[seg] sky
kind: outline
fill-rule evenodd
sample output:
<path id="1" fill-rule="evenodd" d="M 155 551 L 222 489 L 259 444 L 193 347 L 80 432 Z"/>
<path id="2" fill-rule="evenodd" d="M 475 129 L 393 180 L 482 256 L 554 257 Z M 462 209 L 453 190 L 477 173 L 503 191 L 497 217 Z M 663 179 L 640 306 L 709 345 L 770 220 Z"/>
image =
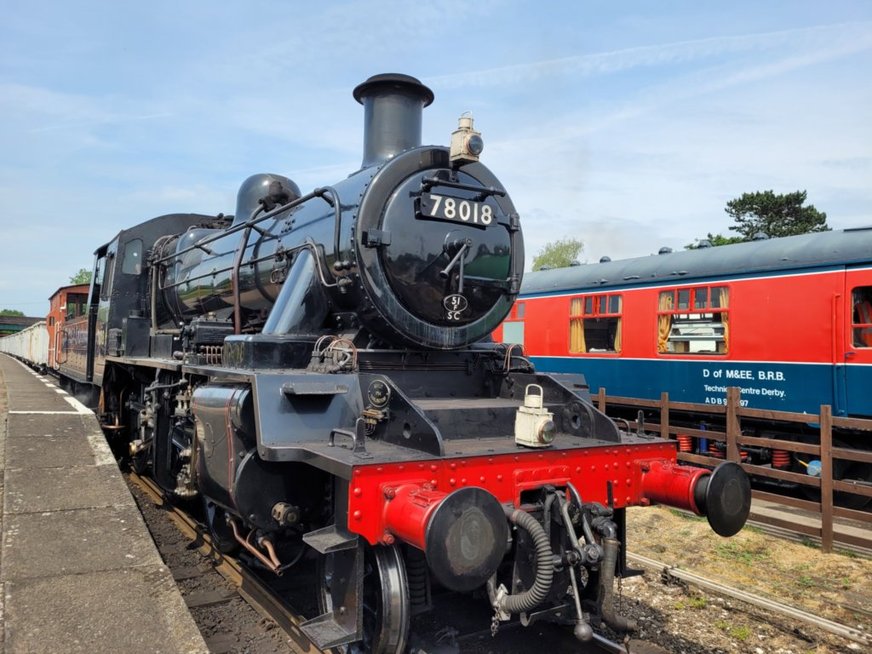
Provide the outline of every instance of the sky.
<path id="1" fill-rule="evenodd" d="M 342 179 L 361 166 L 363 112 L 350 93 L 370 75 L 394 71 L 418 77 L 435 92 L 435 102 L 424 111 L 423 143 L 446 145 L 461 113 L 471 111 L 486 144 L 481 160 L 502 180 L 522 218 L 528 267 L 547 242 L 569 237 L 584 241 L 584 262 L 649 255 L 665 245 L 677 249 L 711 232 L 731 235 L 725 204 L 742 193 L 770 189 L 780 194 L 804 189 L 833 229 L 872 225 L 872 5 L 869 1 L 583 1 L 457 0 L 341 2 L 154 0 L 147 3 L 112 0 L 4 0 L 0 28 L 0 307 L 44 316 L 50 295 L 80 269 L 92 266 L 94 250 L 124 228 L 166 212 L 233 213 L 238 185 L 253 172 L 274 172 L 292 177 L 304 192 Z"/>

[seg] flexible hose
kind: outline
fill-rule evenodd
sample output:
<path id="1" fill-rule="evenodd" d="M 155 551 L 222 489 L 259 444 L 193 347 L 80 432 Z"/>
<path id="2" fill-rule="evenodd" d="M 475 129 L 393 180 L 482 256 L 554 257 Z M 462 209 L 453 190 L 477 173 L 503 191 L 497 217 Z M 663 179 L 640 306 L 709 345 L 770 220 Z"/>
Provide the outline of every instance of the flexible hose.
<path id="1" fill-rule="evenodd" d="M 527 531 L 532 538 L 536 549 L 536 569 L 535 580 L 531 588 L 517 595 L 507 595 L 502 598 L 500 609 L 512 614 L 524 612 L 536 607 L 546 598 L 551 588 L 553 577 L 552 552 L 549 539 L 543 528 L 535 518 L 526 512 L 506 507 L 505 512 L 510 522 Z"/>
<path id="2" fill-rule="evenodd" d="M 614 580 L 618 554 L 619 543 L 617 539 L 607 537 L 603 539 L 604 551 L 603 561 L 600 568 L 599 586 L 600 609 L 603 620 L 610 626 L 619 631 L 634 631 L 637 627 L 636 622 L 616 613 L 614 603 Z"/>

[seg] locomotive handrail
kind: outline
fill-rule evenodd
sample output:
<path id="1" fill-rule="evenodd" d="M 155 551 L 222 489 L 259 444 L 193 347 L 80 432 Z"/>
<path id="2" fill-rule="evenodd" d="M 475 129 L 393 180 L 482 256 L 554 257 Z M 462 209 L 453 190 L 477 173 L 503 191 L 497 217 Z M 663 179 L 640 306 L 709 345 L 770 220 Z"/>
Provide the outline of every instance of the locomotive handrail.
<path id="1" fill-rule="evenodd" d="M 222 231 L 218 234 L 207 237 L 195 244 L 178 251 L 157 259 L 152 260 L 153 265 L 161 264 L 175 258 L 199 248 L 199 246 L 211 243 L 241 231 L 247 227 L 251 228 L 260 223 L 285 211 L 317 197 L 323 197 L 323 192 L 330 187 L 323 187 L 314 190 L 306 195 L 274 208 L 256 219 L 252 220 L 254 216 L 257 212 L 247 221 Z M 328 201 L 328 204 L 333 204 Z"/>
<path id="2" fill-rule="evenodd" d="M 264 205 L 260 204 L 252 213 L 243 231 L 243 235 L 237 247 L 236 254 L 231 271 L 231 282 L 233 289 L 234 321 L 234 334 L 241 334 L 241 295 L 239 285 L 239 270 L 248 242 L 251 231 L 254 226 L 257 215 L 263 211 Z"/>
<path id="3" fill-rule="evenodd" d="M 479 193 L 483 198 L 490 195 L 494 195 L 502 197 L 506 195 L 506 190 L 490 187 L 476 186 L 459 182 L 455 182 L 448 180 L 442 179 L 436 176 L 431 176 L 422 179 L 422 188 L 425 193 L 435 186 L 444 186 L 461 190 L 466 190 Z"/>
<path id="4" fill-rule="evenodd" d="M 175 288 L 182 284 L 212 277 L 219 272 L 230 272 L 233 291 L 234 325 L 234 333 L 241 334 L 241 290 L 239 286 L 239 272 L 249 240 L 252 229 L 262 236 L 268 236 L 269 232 L 259 227 L 258 224 L 315 198 L 321 198 L 334 209 L 334 260 L 338 263 L 339 259 L 341 228 L 341 204 L 338 193 L 332 186 L 318 187 L 307 194 L 259 215 L 264 209 L 263 205 L 257 207 L 247 221 L 205 238 L 183 249 L 153 260 L 154 278 L 158 282 L 157 266 L 166 267 L 167 262 L 176 261 L 183 255 L 198 249 L 210 254 L 214 253 L 205 246 L 238 232 L 243 232 L 243 236 L 237 245 L 234 260 L 231 266 L 213 270 L 208 273 L 167 285 L 154 284 L 155 292 Z M 325 287 L 338 286 L 327 282 L 321 269 L 323 263 L 317 248 L 311 247 L 319 268 L 319 278 Z M 248 264 L 255 264 L 275 258 L 275 253 L 250 260 Z M 311 245 L 307 244 L 283 250 L 284 254 L 293 253 Z"/>

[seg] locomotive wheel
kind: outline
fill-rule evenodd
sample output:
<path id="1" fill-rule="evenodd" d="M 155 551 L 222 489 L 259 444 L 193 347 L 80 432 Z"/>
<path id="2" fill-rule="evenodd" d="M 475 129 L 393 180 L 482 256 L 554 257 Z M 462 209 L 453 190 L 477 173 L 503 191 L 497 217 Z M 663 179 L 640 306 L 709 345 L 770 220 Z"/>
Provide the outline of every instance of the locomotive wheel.
<path id="1" fill-rule="evenodd" d="M 400 654 L 406 650 L 410 621 L 410 604 L 405 565 L 399 549 L 396 545 L 373 548 L 367 545 L 364 552 L 363 578 L 363 640 L 333 649 L 347 654 Z M 319 558 L 318 574 L 319 584 L 319 607 L 323 613 L 332 611 L 331 588 L 333 573 L 333 556 L 329 554 Z"/>
<path id="2" fill-rule="evenodd" d="M 204 496 L 201 495 L 203 504 L 203 514 L 214 545 L 217 550 L 223 554 L 234 554 L 239 550 L 240 546 L 234 536 L 231 528 L 227 522 L 227 512 L 222 508 Z"/>

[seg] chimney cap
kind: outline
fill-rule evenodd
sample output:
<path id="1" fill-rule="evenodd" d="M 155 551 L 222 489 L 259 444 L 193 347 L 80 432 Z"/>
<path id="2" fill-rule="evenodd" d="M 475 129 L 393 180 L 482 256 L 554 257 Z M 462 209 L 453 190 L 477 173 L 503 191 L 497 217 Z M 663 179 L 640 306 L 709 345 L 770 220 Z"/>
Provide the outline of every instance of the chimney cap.
<path id="1" fill-rule="evenodd" d="M 371 89 L 380 86 L 399 88 L 407 87 L 411 90 L 418 92 L 422 96 L 424 108 L 428 106 L 434 101 L 434 94 L 432 90 L 423 84 L 416 78 L 412 76 L 398 73 L 385 73 L 372 76 L 365 81 L 353 89 L 353 96 L 355 100 L 362 104 L 364 97 L 368 94 Z"/>

